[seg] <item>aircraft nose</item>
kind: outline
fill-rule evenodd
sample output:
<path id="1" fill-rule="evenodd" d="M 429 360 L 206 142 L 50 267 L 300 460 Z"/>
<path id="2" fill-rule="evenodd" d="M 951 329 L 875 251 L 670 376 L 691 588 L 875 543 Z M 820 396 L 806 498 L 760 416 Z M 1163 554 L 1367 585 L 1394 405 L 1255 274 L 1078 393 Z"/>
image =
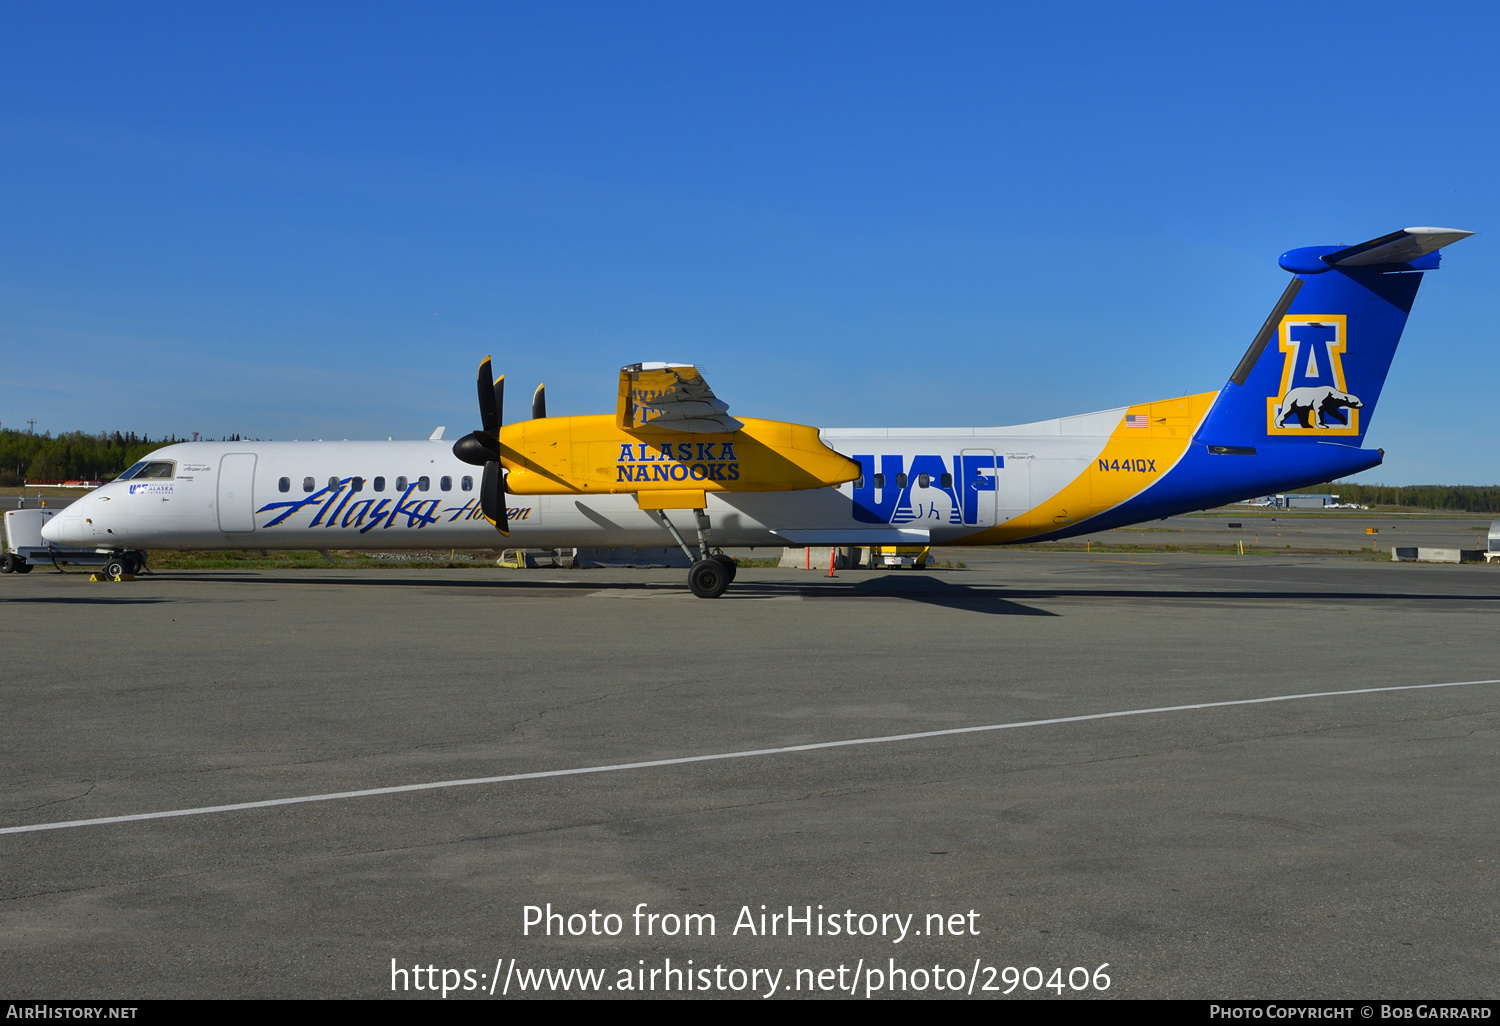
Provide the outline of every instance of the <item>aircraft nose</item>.
<path id="1" fill-rule="evenodd" d="M 44 542 L 51 544 L 60 544 L 64 542 L 62 534 L 62 516 L 52 518 L 42 525 L 41 536 Z"/>
<path id="2" fill-rule="evenodd" d="M 41 535 L 43 542 L 54 545 L 82 544 L 88 540 L 83 535 L 86 500 L 78 500 L 71 504 L 57 515 L 47 520 L 42 526 Z"/>

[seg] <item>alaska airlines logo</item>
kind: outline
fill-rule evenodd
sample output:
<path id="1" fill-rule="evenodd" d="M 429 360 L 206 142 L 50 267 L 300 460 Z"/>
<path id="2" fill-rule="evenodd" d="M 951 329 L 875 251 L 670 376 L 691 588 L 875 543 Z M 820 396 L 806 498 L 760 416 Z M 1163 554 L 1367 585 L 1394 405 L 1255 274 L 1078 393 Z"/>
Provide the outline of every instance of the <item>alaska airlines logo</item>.
<path id="1" fill-rule="evenodd" d="M 1358 435 L 1361 400 L 1347 391 L 1342 360 L 1346 347 L 1347 316 L 1343 315 L 1297 315 L 1284 317 L 1279 328 L 1280 349 L 1285 358 L 1278 396 L 1267 398 L 1267 433 L 1273 435 L 1296 435 L 1314 431 L 1337 435 Z"/>
<path id="2" fill-rule="evenodd" d="M 444 519 L 448 522 L 485 520 L 478 498 L 471 498 L 462 506 L 441 507 L 444 500 L 437 498 L 411 500 L 418 486 L 413 482 L 399 498 L 354 497 L 362 494 L 363 480 L 351 477 L 340 480 L 337 489 L 326 487 L 299 500 L 268 503 L 256 510 L 257 514 L 278 510 L 282 511 L 263 526 L 268 529 L 282 524 L 305 510 L 317 512 L 305 527 L 357 528 L 362 535 L 376 528 L 384 530 L 394 527 L 419 530 Z M 508 517 L 511 522 L 527 520 L 532 508 L 527 507 L 508 509 Z M 361 491 L 354 488 L 355 481 L 360 481 Z"/>
<path id="3" fill-rule="evenodd" d="M 617 482 L 739 481 L 740 468 L 733 442 L 694 443 L 666 443 L 650 445 L 642 443 L 621 443 L 621 450 L 617 460 Z"/>
<path id="4" fill-rule="evenodd" d="M 1004 466 L 1004 458 L 985 453 L 954 455 L 951 464 L 938 455 L 916 455 L 907 469 L 902 455 L 880 455 L 878 472 L 874 455 L 857 455 L 853 457 L 862 466 L 853 491 L 853 515 L 855 520 L 866 523 L 906 524 L 925 520 L 955 525 L 979 523 L 982 507 L 981 492 L 996 492 L 998 470 Z M 993 513 L 994 505 L 991 497 L 988 511 Z"/>

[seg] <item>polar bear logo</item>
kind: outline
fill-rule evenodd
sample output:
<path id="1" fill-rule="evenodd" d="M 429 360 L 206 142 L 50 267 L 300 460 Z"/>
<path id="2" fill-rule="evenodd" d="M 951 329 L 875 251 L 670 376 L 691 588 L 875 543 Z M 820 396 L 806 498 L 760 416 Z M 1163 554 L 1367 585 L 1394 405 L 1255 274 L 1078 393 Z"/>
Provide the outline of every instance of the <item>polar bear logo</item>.
<path id="1" fill-rule="evenodd" d="M 1339 413 L 1341 409 L 1359 409 L 1363 407 L 1362 401 L 1356 397 L 1330 386 L 1304 386 L 1290 389 L 1281 401 L 1281 411 L 1276 421 L 1277 427 L 1286 427 L 1289 420 L 1295 418 L 1302 428 L 1328 428 L 1327 418 L 1331 415 L 1336 416 L 1335 425 L 1342 421 L 1347 423 L 1348 417 Z"/>

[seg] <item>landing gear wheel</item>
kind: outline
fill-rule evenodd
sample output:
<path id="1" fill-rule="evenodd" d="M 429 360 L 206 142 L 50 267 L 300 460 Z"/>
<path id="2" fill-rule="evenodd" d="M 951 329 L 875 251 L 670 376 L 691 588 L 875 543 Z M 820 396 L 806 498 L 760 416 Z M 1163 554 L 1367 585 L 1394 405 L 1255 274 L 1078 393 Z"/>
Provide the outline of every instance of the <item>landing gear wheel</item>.
<path id="1" fill-rule="evenodd" d="M 729 584 L 733 582 L 737 573 L 737 565 L 732 557 L 722 553 L 717 553 L 709 557 L 720 562 L 727 568 Z"/>
<path id="2" fill-rule="evenodd" d="M 8 574 L 14 572 L 15 568 L 15 558 L 13 554 L 9 553 L 0 554 L 0 573 Z"/>
<path id="3" fill-rule="evenodd" d="M 693 595 L 702 598 L 717 598 L 727 589 L 731 578 L 730 572 L 719 559 L 710 557 L 694 564 L 689 573 L 689 584 Z"/>
<path id="4" fill-rule="evenodd" d="M 141 553 L 131 551 L 122 554 L 121 559 L 125 566 L 125 573 L 133 576 L 139 573 L 144 562 Z"/>
<path id="5" fill-rule="evenodd" d="M 110 558 L 104 565 L 102 572 L 106 578 L 111 579 L 117 577 L 126 575 L 128 573 L 126 561 L 123 557 L 118 556 Z"/>

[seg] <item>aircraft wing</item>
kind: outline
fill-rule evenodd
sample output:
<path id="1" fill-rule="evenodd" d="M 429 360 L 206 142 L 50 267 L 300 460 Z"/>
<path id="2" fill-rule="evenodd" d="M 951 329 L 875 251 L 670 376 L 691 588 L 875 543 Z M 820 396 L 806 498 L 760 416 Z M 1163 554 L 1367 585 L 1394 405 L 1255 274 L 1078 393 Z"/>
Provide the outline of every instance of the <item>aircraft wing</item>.
<path id="1" fill-rule="evenodd" d="M 728 405 L 717 397 L 694 365 L 654 362 L 626 365 L 621 369 L 617 410 L 617 426 L 628 430 L 651 429 L 704 434 L 737 432 L 744 426 L 742 422 L 728 415 Z"/>

